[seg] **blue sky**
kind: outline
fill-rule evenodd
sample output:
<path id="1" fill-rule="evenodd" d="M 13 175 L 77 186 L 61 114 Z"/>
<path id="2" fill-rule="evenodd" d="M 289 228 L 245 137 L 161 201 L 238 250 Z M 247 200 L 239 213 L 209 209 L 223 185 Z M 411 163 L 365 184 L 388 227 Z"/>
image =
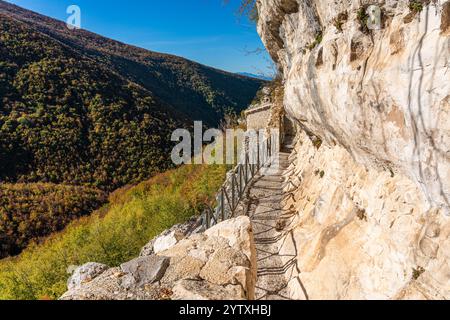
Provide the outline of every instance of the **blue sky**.
<path id="1" fill-rule="evenodd" d="M 224 5 L 224 0 L 131 0 L 127 1 L 115 0 L 9 0 L 7 1 L 51 17 L 66 21 L 68 15 L 66 11 L 67 7 L 74 4 L 80 6 L 82 28 L 127 43 L 155 51 L 175 54 L 211 66 L 233 72 L 247 72 L 259 74 L 271 74 L 269 55 L 265 51 L 261 54 L 251 53 L 257 49 L 263 47 L 254 24 L 236 14 L 239 0 L 230 0 L 230 4 Z"/>

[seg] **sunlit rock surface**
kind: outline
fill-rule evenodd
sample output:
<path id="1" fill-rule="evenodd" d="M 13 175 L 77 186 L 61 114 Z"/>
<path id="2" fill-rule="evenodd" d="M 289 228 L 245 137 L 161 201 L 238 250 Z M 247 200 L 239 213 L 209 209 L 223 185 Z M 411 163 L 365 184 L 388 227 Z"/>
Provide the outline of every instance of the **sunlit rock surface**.
<path id="1" fill-rule="evenodd" d="M 408 1 L 304 0 L 258 0 L 259 15 L 258 30 L 264 43 L 279 66 L 285 86 L 284 106 L 289 116 L 296 121 L 300 132 L 297 138 L 296 155 L 292 157 L 291 172 L 286 172 L 286 179 L 292 182 L 285 191 L 290 193 L 285 209 L 294 211 L 296 217 L 286 230 L 290 240 L 283 244 L 284 254 L 297 254 L 297 268 L 293 275 L 287 274 L 291 298 L 334 299 L 401 299 L 416 298 L 429 299 L 450 298 L 449 238 L 450 168 L 450 74 L 449 1 L 421 1 L 427 3 L 420 13 L 410 12 Z M 361 4 L 379 3 L 383 16 L 381 30 L 364 30 L 361 26 Z"/>
<path id="2" fill-rule="evenodd" d="M 285 107 L 288 113 L 306 128 L 330 144 L 338 143 L 346 148 L 357 161 L 370 167 L 388 168 L 396 172 L 402 172 L 418 185 L 429 205 L 440 207 L 449 215 L 450 191 L 450 70 L 449 1 L 434 1 L 421 12 L 411 17 L 407 1 L 379 1 L 383 14 L 383 25 L 381 30 L 373 30 L 369 33 L 360 32 L 360 23 L 357 16 L 361 1 L 349 0 L 326 1 L 318 0 L 260 0 L 259 4 L 260 14 L 258 29 L 267 48 L 280 65 L 285 82 Z M 321 29 L 323 41 L 311 48 Z M 373 3 L 378 1 L 363 1 L 362 3 Z"/>
<path id="3" fill-rule="evenodd" d="M 429 209 L 421 190 L 406 176 L 363 166 L 355 162 L 347 151 L 339 146 L 321 146 L 318 150 L 304 132 L 299 135 L 295 153 L 291 156 L 292 164 L 285 174 L 286 183 L 284 209 L 293 215 L 284 231 L 284 236 L 280 242 L 280 256 L 285 258 L 285 264 L 293 255 L 297 257 L 295 266 L 287 272 L 290 297 L 294 299 L 402 299 L 410 298 L 441 299 L 450 297 L 450 220 L 440 209 Z"/>
<path id="4" fill-rule="evenodd" d="M 254 298 L 254 289 L 256 278 L 256 253 L 254 244 L 252 226 L 248 217 L 239 217 L 216 225 L 204 233 L 197 233 L 179 241 L 165 250 L 157 253 L 145 255 L 125 263 L 119 267 L 111 268 L 102 265 L 91 263 L 77 269 L 69 282 L 69 290 L 60 298 L 64 300 L 216 300 L 245 300 Z M 174 232 L 181 232 L 186 226 L 180 225 L 163 233 L 160 237 L 164 237 Z M 83 276 L 80 281 L 80 274 L 90 276 Z"/>

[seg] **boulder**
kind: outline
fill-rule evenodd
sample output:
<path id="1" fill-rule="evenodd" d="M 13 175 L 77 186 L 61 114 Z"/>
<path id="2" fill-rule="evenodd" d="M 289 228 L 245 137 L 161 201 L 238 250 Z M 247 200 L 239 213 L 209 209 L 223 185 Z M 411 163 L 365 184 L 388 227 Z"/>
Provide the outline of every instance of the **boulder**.
<path id="1" fill-rule="evenodd" d="M 178 230 L 174 230 L 168 234 L 157 238 L 155 241 L 153 245 L 153 250 L 155 254 L 166 250 L 172 247 L 178 243 L 178 242 L 184 238 L 184 234 L 180 231 Z"/>
<path id="2" fill-rule="evenodd" d="M 151 284 L 140 287 L 136 287 L 134 282 L 130 281 L 131 275 L 125 274 L 118 268 L 112 268 L 107 270 L 91 281 L 83 284 L 79 287 L 74 288 L 66 292 L 59 300 L 143 300 L 153 300 L 166 299 L 167 293 L 171 291 L 156 284 Z M 130 283 L 129 287 L 123 284 L 128 280 Z"/>
<path id="3" fill-rule="evenodd" d="M 233 248 L 221 248 L 214 252 L 211 256 L 209 260 L 205 265 L 202 270 L 200 274 L 200 278 L 207 280 L 211 283 L 220 285 L 233 284 L 237 284 L 238 280 L 236 278 L 237 271 L 241 271 L 233 268 L 234 266 L 238 266 L 246 268 L 250 268 L 250 263 L 246 256 L 242 252 L 237 250 Z M 241 284 L 245 287 L 246 283 L 245 282 Z"/>
<path id="4" fill-rule="evenodd" d="M 177 239 L 177 230 L 172 230 L 159 237 L 156 252 L 165 247 L 169 248 L 156 254 L 140 257 L 124 263 L 120 267 L 108 269 L 90 282 L 80 282 L 79 287 L 72 286 L 60 299 L 67 300 L 144 300 L 189 299 L 214 300 L 223 299 L 230 300 L 253 299 L 254 295 L 256 278 L 256 251 L 254 245 L 252 228 L 249 217 L 240 217 L 219 224 L 207 232 L 199 234 L 194 234 L 182 240 Z M 171 237 L 177 241 L 170 241 Z"/>
<path id="5" fill-rule="evenodd" d="M 212 236 L 224 238 L 228 243 L 230 247 L 238 247 L 250 260 L 254 256 L 256 260 L 256 253 L 254 247 L 252 226 L 249 218 L 245 216 L 242 216 L 237 218 L 228 220 L 221 223 L 204 232 L 206 236 L 212 237 Z"/>
<path id="6" fill-rule="evenodd" d="M 109 268 L 108 266 L 100 263 L 89 262 L 78 268 L 77 268 L 69 279 L 67 285 L 69 290 L 77 288 L 88 282 L 92 281 L 95 278 L 100 275 L 104 272 Z"/>
<path id="7" fill-rule="evenodd" d="M 162 282 L 173 281 L 184 279 L 206 280 L 209 286 L 220 286 L 223 288 L 230 286 L 239 285 L 248 299 L 254 299 L 255 286 L 257 272 L 256 251 L 254 241 L 252 225 L 249 218 L 245 216 L 240 217 L 222 222 L 206 231 L 200 235 L 194 235 L 187 239 L 181 241 L 172 248 L 161 253 L 172 258 L 175 263 L 170 268 Z M 241 292 L 235 298 L 236 299 L 241 299 Z M 232 290 L 227 293 L 230 294 L 236 291 Z"/>
<path id="8" fill-rule="evenodd" d="M 153 255 L 155 256 L 141 257 L 137 258 L 121 265 L 120 267 L 123 272 L 132 276 L 135 282 L 135 286 L 141 286 L 147 284 L 151 284 L 156 282 L 160 280 L 164 275 L 170 263 L 170 258 L 162 256 L 157 256 Z"/>
<path id="9" fill-rule="evenodd" d="M 207 281 L 201 280 L 202 281 L 190 280 L 181 280 L 175 284 L 173 291 L 172 300 L 245 300 L 246 297 L 242 287 L 238 285 L 231 285 L 223 286 L 212 284 Z"/>
<path id="10" fill-rule="evenodd" d="M 159 235 L 152 239 L 141 251 L 140 255 L 141 257 L 148 256 L 161 252 L 168 249 L 172 247 L 176 244 L 181 240 L 191 235 L 199 232 L 201 226 L 199 223 L 199 217 L 191 217 L 187 222 L 182 224 L 178 224 L 163 232 Z"/>

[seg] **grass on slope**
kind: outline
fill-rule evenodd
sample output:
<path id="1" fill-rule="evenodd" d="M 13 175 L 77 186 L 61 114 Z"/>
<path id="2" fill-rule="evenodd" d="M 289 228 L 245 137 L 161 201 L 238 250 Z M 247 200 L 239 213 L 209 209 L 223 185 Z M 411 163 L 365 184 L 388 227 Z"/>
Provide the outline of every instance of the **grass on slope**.
<path id="1" fill-rule="evenodd" d="M 184 222 L 190 217 L 200 213 L 206 201 L 211 201 L 225 178 L 226 166 L 183 166 L 156 176 L 148 181 L 131 188 L 122 189 L 111 195 L 109 205 L 90 216 L 81 219 L 71 224 L 62 232 L 51 237 L 44 244 L 32 244 L 18 257 L 0 261 L 0 299 L 32 299 L 57 298 L 66 291 L 66 283 L 69 276 L 67 269 L 73 265 L 79 265 L 92 261 L 104 263 L 110 266 L 116 266 L 137 256 L 141 248 L 152 238 L 161 232 L 177 223 Z"/>

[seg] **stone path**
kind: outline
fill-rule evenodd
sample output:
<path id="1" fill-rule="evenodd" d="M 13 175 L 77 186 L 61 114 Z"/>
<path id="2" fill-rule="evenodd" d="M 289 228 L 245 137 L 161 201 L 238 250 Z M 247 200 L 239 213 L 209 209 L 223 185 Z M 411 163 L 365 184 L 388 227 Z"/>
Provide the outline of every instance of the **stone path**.
<path id="1" fill-rule="evenodd" d="M 280 246 L 285 236 L 283 232 L 284 227 L 283 223 L 285 220 L 281 208 L 281 204 L 283 197 L 282 184 L 283 180 L 282 173 L 289 166 L 288 159 L 289 153 L 285 152 L 280 154 L 280 165 L 275 169 L 267 169 L 259 175 L 255 177 L 255 181 L 250 191 L 250 203 L 249 215 L 252 220 L 257 252 L 258 266 L 258 276 L 256 286 L 256 300 L 281 300 L 288 299 L 287 282 L 285 275 L 291 266 L 288 259 L 288 263 L 283 263 L 282 258 L 279 253 Z"/>

